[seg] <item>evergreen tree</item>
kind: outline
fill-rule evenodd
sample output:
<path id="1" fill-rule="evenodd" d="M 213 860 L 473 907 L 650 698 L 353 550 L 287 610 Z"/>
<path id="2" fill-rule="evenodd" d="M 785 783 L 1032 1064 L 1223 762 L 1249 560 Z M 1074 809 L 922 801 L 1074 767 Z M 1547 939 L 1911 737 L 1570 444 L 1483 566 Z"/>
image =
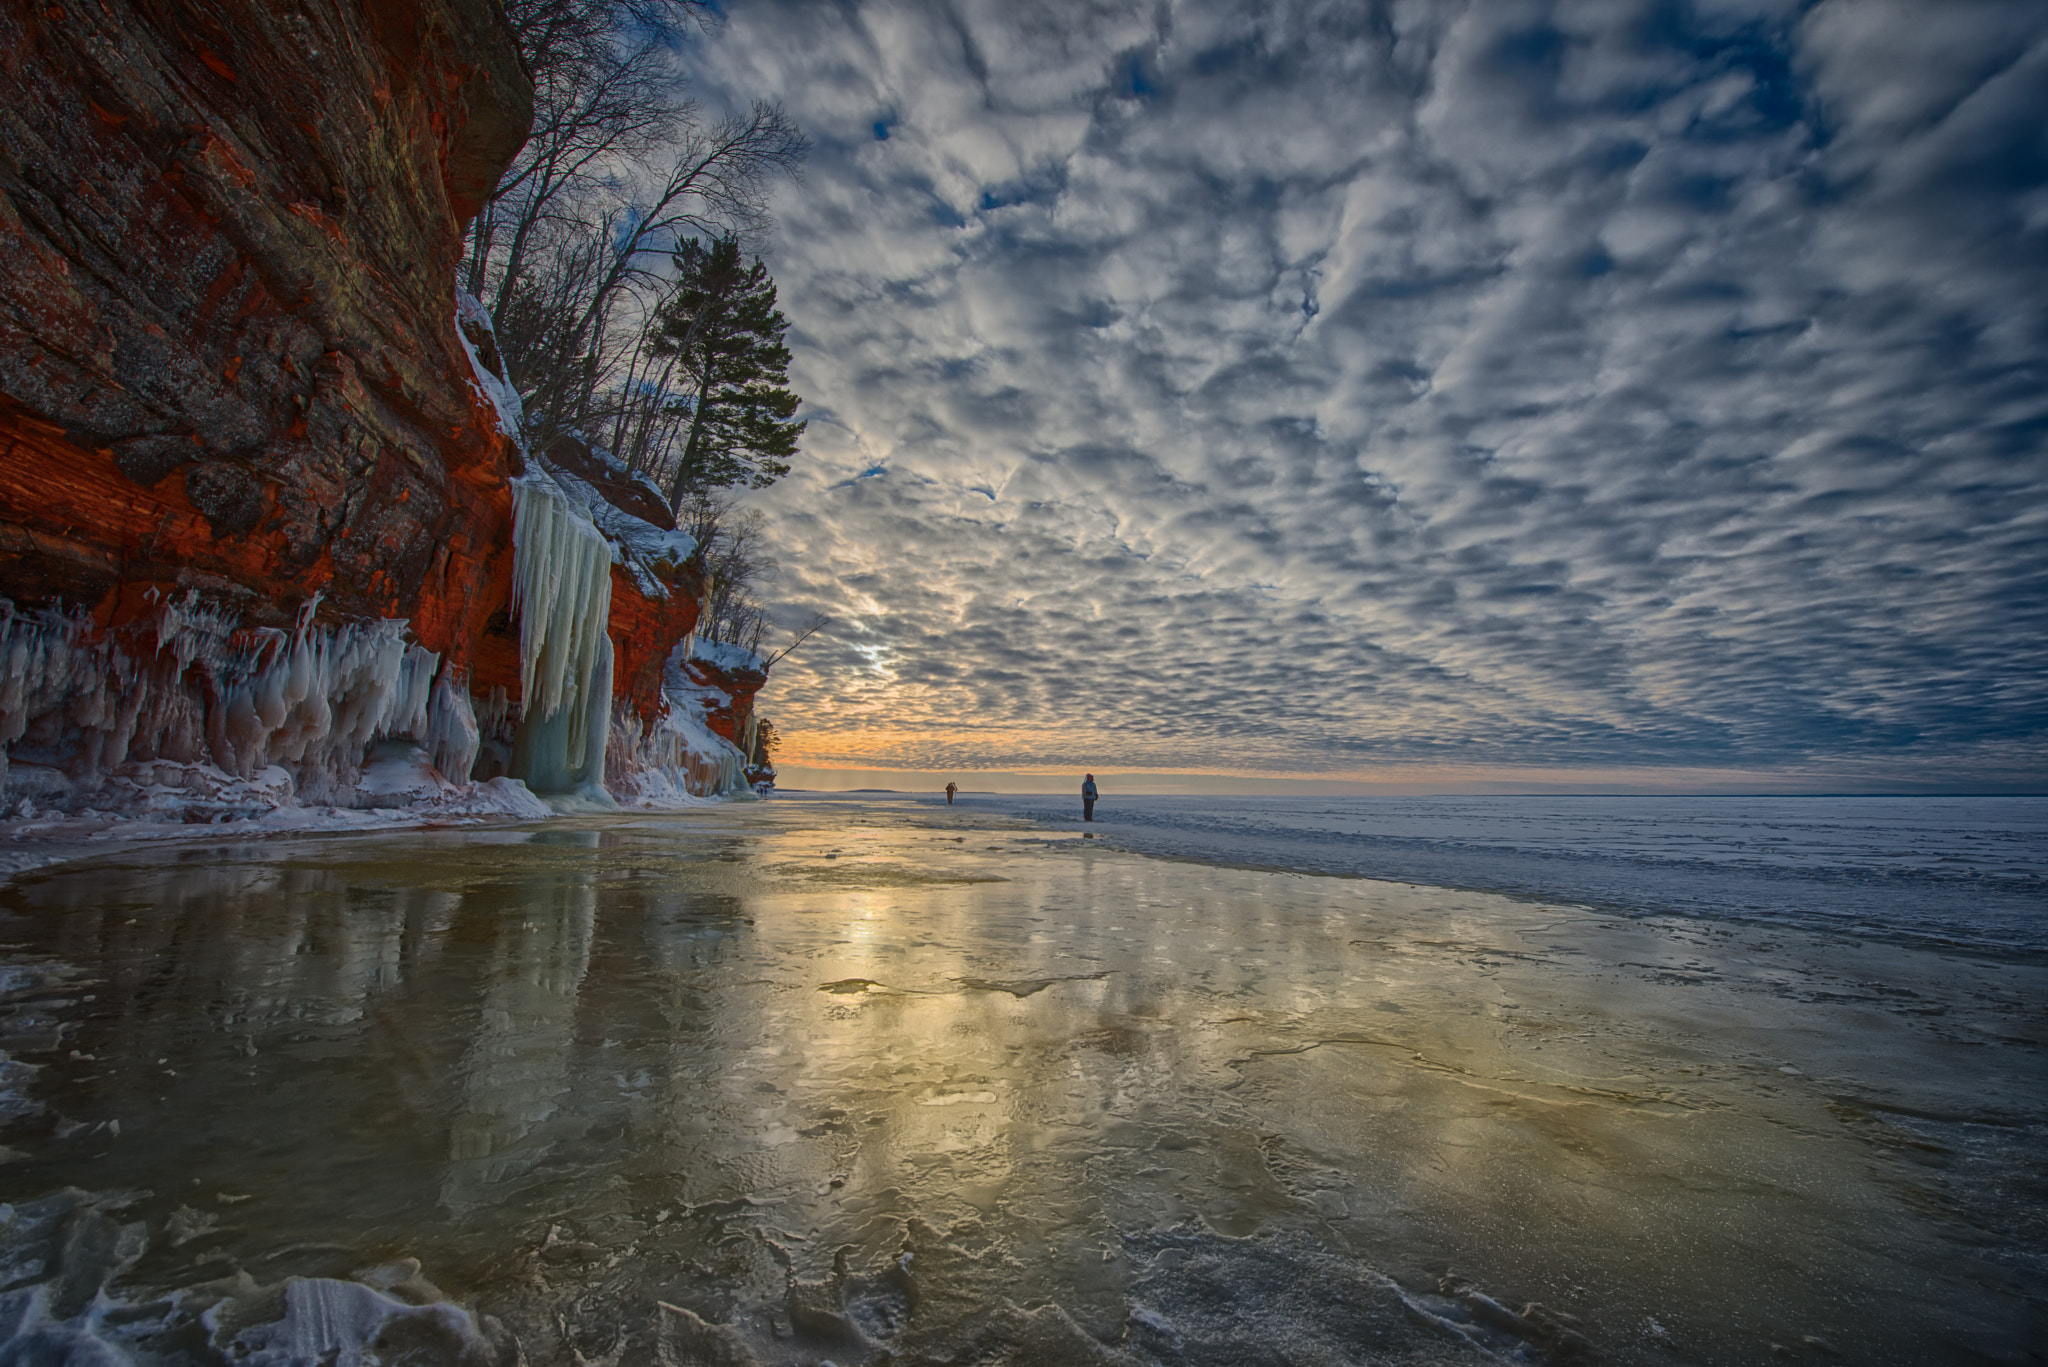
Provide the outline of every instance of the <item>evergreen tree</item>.
<path id="1" fill-rule="evenodd" d="M 801 399 L 785 386 L 790 353 L 782 340 L 789 324 L 776 307 L 776 289 L 759 257 L 749 267 L 734 236 L 724 236 L 707 244 L 690 239 L 675 253 L 676 287 L 657 315 L 653 347 L 658 355 L 675 358 L 679 375 L 693 389 L 692 397 L 677 401 L 677 410 L 688 415 L 688 432 L 670 482 L 671 501 L 679 502 L 689 491 L 740 485 L 763 488 L 785 473 L 806 423 L 792 420 Z"/>

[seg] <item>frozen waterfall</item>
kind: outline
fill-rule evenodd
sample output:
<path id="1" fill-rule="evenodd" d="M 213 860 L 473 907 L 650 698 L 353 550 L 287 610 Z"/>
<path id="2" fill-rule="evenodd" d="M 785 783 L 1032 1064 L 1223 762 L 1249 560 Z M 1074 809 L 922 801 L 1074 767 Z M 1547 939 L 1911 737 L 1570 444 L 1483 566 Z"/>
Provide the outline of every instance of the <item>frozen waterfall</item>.
<path id="1" fill-rule="evenodd" d="M 520 621 L 522 718 L 515 741 L 511 772 L 536 792 L 577 804 L 615 806 L 604 786 L 604 760 L 611 714 L 612 648 L 607 633 L 610 606 L 612 556 L 610 546 L 584 511 L 545 476 L 531 475 L 514 482 L 514 544 L 513 605 Z"/>

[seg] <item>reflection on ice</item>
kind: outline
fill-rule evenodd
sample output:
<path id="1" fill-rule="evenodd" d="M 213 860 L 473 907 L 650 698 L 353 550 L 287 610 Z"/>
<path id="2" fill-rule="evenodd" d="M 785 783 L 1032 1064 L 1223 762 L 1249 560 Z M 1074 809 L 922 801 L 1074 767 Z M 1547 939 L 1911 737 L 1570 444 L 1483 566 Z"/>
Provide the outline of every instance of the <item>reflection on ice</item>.
<path id="1" fill-rule="evenodd" d="M 202 851 L 37 874 L 6 892 L 0 1046 L 13 1059 L 0 1181 L 0 1334 L 33 1361 L 103 1343 L 147 1361 L 577 1363 L 1287 1363 L 1630 1360 L 2023 1360 L 2043 1286 L 2039 968 L 1697 921 L 1631 920 L 1468 893 L 1157 862 L 962 814 L 774 804 L 667 820 Z"/>
<path id="2" fill-rule="evenodd" d="M 553 1114 L 568 1091 L 578 996 L 588 969 L 597 905 L 596 889 L 589 878 L 567 873 L 528 885 L 515 925 L 508 919 L 490 943 L 481 979 L 485 983 L 469 1045 L 453 1077 L 456 1090 L 440 1204 L 458 1214 L 489 1203 L 506 1178 L 539 1162 L 545 1151 L 523 1143 Z"/>

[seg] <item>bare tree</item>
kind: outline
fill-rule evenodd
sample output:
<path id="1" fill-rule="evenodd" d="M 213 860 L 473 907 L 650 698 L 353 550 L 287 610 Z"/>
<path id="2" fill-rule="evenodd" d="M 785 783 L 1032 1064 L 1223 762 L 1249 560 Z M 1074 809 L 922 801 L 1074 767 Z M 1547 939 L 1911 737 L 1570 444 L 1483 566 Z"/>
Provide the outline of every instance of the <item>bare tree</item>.
<path id="1" fill-rule="evenodd" d="M 537 77 L 536 123 L 532 134 L 472 229 L 466 284 L 471 293 L 482 299 L 493 281 L 492 311 L 501 311 L 531 265 L 530 249 L 545 229 L 576 223 L 580 202 L 598 195 L 616 167 L 648 156 L 694 108 L 674 99 L 658 48 L 652 41 Z"/>
<path id="2" fill-rule="evenodd" d="M 792 654 L 811 637 L 832 624 L 833 619 L 824 613 L 814 613 L 798 631 L 794 633 L 791 642 L 767 656 L 765 662 L 767 667 L 772 669 L 773 665 Z"/>
<path id="3" fill-rule="evenodd" d="M 678 527 L 698 540 L 707 581 L 697 631 L 704 640 L 737 645 L 757 652 L 768 623 L 768 612 L 755 593 L 777 564 L 762 548 L 763 516 L 756 510 L 738 510 L 734 496 L 721 488 L 703 488 L 687 491 L 677 504 Z"/>
<path id="4" fill-rule="evenodd" d="M 756 240 L 768 229 L 768 194 L 776 176 L 797 173 L 809 145 L 778 105 L 759 101 L 747 112 L 711 118 L 688 98 L 677 52 L 688 29 L 707 25 L 714 12 L 705 0 L 510 0 L 506 9 L 536 79 L 536 130 L 471 228 L 465 282 L 471 293 L 490 301 L 504 361 L 527 406 L 530 436 L 543 446 L 566 429 L 623 442 L 637 401 L 665 386 L 664 365 L 645 347 L 645 330 L 667 289 L 665 262 L 685 239 L 733 234 Z M 667 439 L 659 423 L 642 422 L 635 434 L 645 444 Z"/>
<path id="5" fill-rule="evenodd" d="M 699 540 L 708 580 L 697 632 L 704 640 L 739 645 L 760 656 L 762 640 L 770 623 L 770 613 L 757 595 L 777 566 L 761 545 L 764 521 L 759 511 L 739 509 L 735 494 L 719 488 L 690 489 L 678 504 L 678 527 Z M 833 620 L 815 613 L 784 647 L 763 656 L 768 667 L 785 658 Z"/>
<path id="6" fill-rule="evenodd" d="M 663 269 L 682 239 L 734 231 L 758 236 L 767 226 L 767 191 L 771 175 L 796 169 L 808 144 L 778 106 L 758 102 L 749 115 L 724 117 L 708 128 L 685 126 L 672 148 L 665 176 L 610 185 L 604 199 L 586 208 L 586 217 L 565 243 L 563 282 L 573 282 L 573 291 L 545 291 L 551 305 L 544 329 L 526 358 L 500 340 L 542 436 L 571 427 L 589 430 L 625 401 L 628 375 L 638 369 L 645 331 L 668 283 Z"/>

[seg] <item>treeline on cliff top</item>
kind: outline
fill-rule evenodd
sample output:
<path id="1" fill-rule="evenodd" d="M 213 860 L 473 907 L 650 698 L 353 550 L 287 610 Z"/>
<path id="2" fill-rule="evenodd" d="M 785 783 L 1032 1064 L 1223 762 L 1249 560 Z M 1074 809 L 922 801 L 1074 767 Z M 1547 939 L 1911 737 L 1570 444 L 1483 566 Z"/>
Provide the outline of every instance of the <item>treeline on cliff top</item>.
<path id="1" fill-rule="evenodd" d="M 707 0 L 505 0 L 504 7 L 536 85 L 534 131 L 469 228 L 463 285 L 493 313 L 500 356 L 524 403 L 529 441 L 541 455 L 565 437 L 608 449 L 632 471 L 648 475 L 665 491 L 682 527 L 704 547 L 709 587 L 698 634 L 758 652 L 769 615 L 755 593 L 774 563 L 762 545 L 760 516 L 735 507 L 734 487 L 764 487 L 786 472 L 805 424 L 794 417 L 800 401 L 787 385 L 786 323 L 758 249 L 770 228 L 768 197 L 775 180 L 798 172 L 809 143 L 777 103 L 757 100 L 747 113 L 712 114 L 691 98 L 684 61 L 690 42 L 710 34 L 717 17 Z"/>

